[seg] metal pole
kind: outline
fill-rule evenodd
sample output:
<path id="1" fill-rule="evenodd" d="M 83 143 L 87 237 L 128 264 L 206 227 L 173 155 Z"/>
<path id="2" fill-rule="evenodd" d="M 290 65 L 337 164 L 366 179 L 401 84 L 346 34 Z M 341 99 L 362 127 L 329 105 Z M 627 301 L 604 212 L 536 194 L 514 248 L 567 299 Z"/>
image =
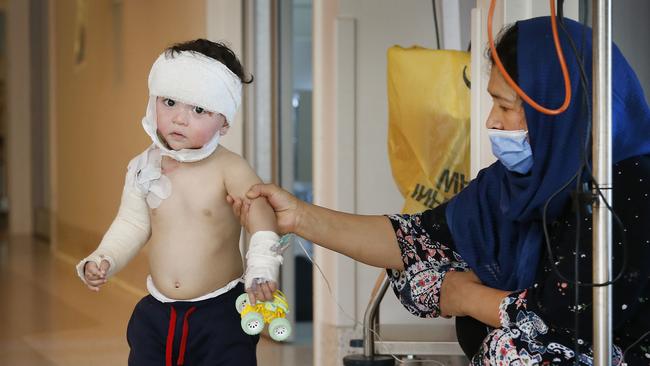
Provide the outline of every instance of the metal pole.
<path id="1" fill-rule="evenodd" d="M 383 280 L 377 292 L 374 297 L 372 297 L 368 306 L 365 311 L 363 324 L 364 326 L 364 356 L 371 358 L 374 356 L 375 348 L 375 332 L 379 329 L 375 326 L 379 323 L 375 320 L 379 312 L 379 306 L 389 286 L 389 281 L 388 276 L 384 276 Z"/>
<path id="2" fill-rule="evenodd" d="M 592 148 L 594 176 L 605 199 L 612 206 L 612 178 L 611 169 L 612 147 L 611 137 L 612 115 L 611 80 L 611 0 L 593 0 L 593 135 L 593 144 Z M 603 283 L 611 280 L 612 234 L 612 222 L 611 215 L 602 198 L 598 197 L 593 206 L 593 281 L 597 283 Z M 612 286 L 593 287 L 593 328 L 594 366 L 611 365 L 612 333 L 611 310 Z"/>

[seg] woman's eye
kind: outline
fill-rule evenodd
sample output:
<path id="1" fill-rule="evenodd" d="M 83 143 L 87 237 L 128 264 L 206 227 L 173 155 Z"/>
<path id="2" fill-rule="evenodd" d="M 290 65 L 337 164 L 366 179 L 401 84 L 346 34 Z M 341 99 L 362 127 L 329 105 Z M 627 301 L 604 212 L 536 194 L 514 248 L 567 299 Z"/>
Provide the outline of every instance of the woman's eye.
<path id="1" fill-rule="evenodd" d="M 163 103 L 167 106 L 171 107 L 175 105 L 175 101 L 171 99 L 165 98 L 163 101 Z"/>
<path id="2" fill-rule="evenodd" d="M 194 108 L 195 113 L 200 114 L 205 112 L 205 110 L 203 108 L 196 106 Z"/>

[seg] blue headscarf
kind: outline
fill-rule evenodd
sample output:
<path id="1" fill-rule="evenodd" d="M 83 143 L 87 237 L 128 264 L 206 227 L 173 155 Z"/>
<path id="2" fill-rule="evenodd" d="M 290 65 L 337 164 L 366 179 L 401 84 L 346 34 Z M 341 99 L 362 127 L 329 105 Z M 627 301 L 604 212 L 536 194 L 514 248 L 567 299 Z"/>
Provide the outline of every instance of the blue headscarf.
<path id="1" fill-rule="evenodd" d="M 583 90 L 580 84 L 578 64 L 564 33 L 558 29 L 571 80 L 572 98 L 569 108 L 558 116 L 543 115 L 525 104 L 525 113 L 534 162 L 531 172 L 525 176 L 510 172 L 498 161 L 479 172 L 478 177 L 448 203 L 446 215 L 457 250 L 484 283 L 490 287 L 508 290 L 523 289 L 532 285 L 539 262 L 543 238 L 541 220 L 544 203 L 577 172 L 581 162 L 581 151 L 588 120 L 583 100 Z M 534 100 L 547 108 L 558 108 L 565 98 L 563 79 L 553 42 L 550 17 L 541 17 L 518 22 L 517 59 L 519 85 Z M 617 47 L 612 47 L 613 161 L 618 162 L 627 158 L 650 153 L 650 111 L 637 78 Z M 591 30 L 574 21 L 564 19 L 565 28 L 580 51 L 584 38 L 583 57 L 591 101 Z M 571 184 L 550 202 L 547 218 L 552 219 L 558 216 L 570 201 L 570 192 L 576 185 Z"/>

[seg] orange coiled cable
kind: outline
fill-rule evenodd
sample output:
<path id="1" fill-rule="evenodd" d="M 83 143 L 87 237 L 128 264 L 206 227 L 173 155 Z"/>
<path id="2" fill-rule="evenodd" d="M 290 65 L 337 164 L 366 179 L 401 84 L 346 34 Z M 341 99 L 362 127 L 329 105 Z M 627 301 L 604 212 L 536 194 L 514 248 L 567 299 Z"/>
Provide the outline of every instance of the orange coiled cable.
<path id="1" fill-rule="evenodd" d="M 496 0 L 491 0 L 488 16 L 488 37 L 491 54 L 498 69 L 504 77 L 506 81 L 524 101 L 539 112 L 550 115 L 557 115 L 565 111 L 569 106 L 571 99 L 571 85 L 566 64 L 559 40 L 556 21 L 554 0 L 550 0 L 552 32 L 555 46 L 564 79 L 565 91 L 565 100 L 561 107 L 557 109 L 549 109 L 541 106 L 529 97 L 517 84 L 510 76 L 505 69 L 497 53 L 494 43 L 492 28 L 492 23 L 493 15 L 496 3 Z"/>

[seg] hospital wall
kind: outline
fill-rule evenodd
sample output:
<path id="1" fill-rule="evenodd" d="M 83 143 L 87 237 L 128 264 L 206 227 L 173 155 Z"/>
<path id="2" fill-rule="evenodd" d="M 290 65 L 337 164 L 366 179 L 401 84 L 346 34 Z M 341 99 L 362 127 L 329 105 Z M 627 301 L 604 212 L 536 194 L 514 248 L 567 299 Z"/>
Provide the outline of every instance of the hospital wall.
<path id="1" fill-rule="evenodd" d="M 52 237 L 56 253 L 72 262 L 81 259 L 95 248 L 117 212 L 128 161 L 147 147 L 150 142 L 140 124 L 148 98 L 147 79 L 150 66 L 161 51 L 172 43 L 205 36 L 205 0 L 176 1 L 170 0 L 123 1 L 101 0 L 85 1 L 86 9 L 79 9 L 75 0 L 57 0 L 51 14 L 52 84 L 52 171 L 53 226 Z M 124 285 L 142 291 L 147 268 L 142 254 L 118 276 Z M 83 48 L 83 52 L 75 52 L 75 43 Z"/>

